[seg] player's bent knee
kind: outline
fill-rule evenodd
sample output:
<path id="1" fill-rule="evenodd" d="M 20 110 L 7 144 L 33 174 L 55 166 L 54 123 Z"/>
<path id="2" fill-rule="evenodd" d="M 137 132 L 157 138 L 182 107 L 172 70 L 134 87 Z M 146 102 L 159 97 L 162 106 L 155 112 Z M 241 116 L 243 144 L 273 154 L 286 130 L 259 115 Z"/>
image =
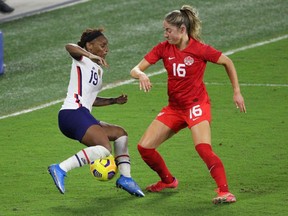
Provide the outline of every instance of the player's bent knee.
<path id="1" fill-rule="evenodd" d="M 128 135 L 127 131 L 123 128 L 118 126 L 119 133 L 118 131 L 119 134 L 118 137 L 124 136 L 128 136 Z"/>
<path id="2" fill-rule="evenodd" d="M 123 136 L 128 136 L 128 135 L 127 131 L 123 128 L 119 126 L 116 126 L 113 130 L 113 131 L 110 137 L 112 137 L 112 140 L 115 140 Z"/>
<path id="3" fill-rule="evenodd" d="M 95 155 L 99 156 L 99 158 L 103 158 L 108 157 L 111 153 L 111 151 L 105 147 L 100 145 L 95 146 L 91 147 L 92 151 Z"/>

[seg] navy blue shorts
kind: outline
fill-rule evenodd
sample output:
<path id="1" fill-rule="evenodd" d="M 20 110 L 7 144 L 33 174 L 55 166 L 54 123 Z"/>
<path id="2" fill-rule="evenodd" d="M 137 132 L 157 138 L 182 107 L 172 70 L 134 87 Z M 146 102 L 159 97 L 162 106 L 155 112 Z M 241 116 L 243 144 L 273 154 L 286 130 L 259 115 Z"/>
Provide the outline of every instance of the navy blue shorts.
<path id="1" fill-rule="evenodd" d="M 80 143 L 88 128 L 93 125 L 99 125 L 100 121 L 94 118 L 94 116 L 90 113 L 88 109 L 84 107 L 81 107 L 75 110 L 60 110 L 58 114 L 58 124 L 61 131 L 64 135 L 72 139 L 78 140 Z"/>

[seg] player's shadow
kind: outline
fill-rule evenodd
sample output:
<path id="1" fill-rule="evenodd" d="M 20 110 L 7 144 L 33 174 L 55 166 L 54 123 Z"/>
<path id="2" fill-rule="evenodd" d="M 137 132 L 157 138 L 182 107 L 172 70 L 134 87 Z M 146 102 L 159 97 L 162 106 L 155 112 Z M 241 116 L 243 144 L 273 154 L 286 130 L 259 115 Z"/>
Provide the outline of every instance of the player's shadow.
<path id="1" fill-rule="evenodd" d="M 97 193 L 95 193 L 95 198 L 90 199 L 85 201 L 85 205 L 74 207 L 71 205 L 64 206 L 63 204 L 51 208 L 51 212 L 54 215 L 79 215 L 100 216 L 104 215 L 115 216 L 119 216 L 123 215 L 123 209 L 125 209 L 126 215 L 160 215 L 161 213 L 158 208 L 151 208 L 151 204 L 155 206 L 158 202 L 160 206 L 164 204 L 166 199 L 174 195 L 178 194 L 177 190 L 168 191 L 163 191 L 160 193 L 149 193 L 145 191 L 147 197 L 136 197 L 129 194 L 121 189 L 114 188 L 116 189 L 115 196 L 111 196 L 111 192 L 108 196 L 102 195 L 97 197 Z"/>

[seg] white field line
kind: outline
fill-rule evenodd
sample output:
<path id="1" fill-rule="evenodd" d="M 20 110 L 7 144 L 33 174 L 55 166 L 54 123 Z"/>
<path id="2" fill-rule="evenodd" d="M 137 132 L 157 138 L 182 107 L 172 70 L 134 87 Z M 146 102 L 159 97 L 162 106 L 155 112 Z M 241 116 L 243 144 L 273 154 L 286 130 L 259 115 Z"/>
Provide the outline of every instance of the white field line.
<path id="1" fill-rule="evenodd" d="M 265 41 L 253 44 L 239 48 L 234 50 L 228 51 L 223 54 L 228 55 L 230 55 L 235 53 L 238 52 L 253 48 L 260 46 L 261 46 L 271 43 L 281 40 L 286 39 L 288 38 L 288 35 L 286 35 L 279 37 L 275 38 Z"/>
<path id="2" fill-rule="evenodd" d="M 258 83 L 260 84 L 254 83 L 241 83 L 238 85 L 243 86 L 250 86 L 254 87 L 252 86 L 256 87 L 254 86 L 259 87 L 288 87 L 288 84 L 268 84 L 262 83 L 264 84 Z M 227 83 L 223 83 L 211 82 L 205 82 L 206 85 L 227 85 Z"/>
<path id="3" fill-rule="evenodd" d="M 247 86 L 245 87 L 249 86 L 256 87 L 254 86 L 259 87 L 288 87 L 288 84 L 272 84 L 266 83 L 268 84 L 262 83 L 239 83 L 240 86 Z M 228 85 L 231 86 L 231 84 L 229 83 L 212 82 L 211 82 L 205 82 L 205 85 L 216 86 L 224 86 Z M 153 82 L 153 85 L 167 85 L 167 83 L 165 82 Z M 134 85 L 138 85 L 138 83 L 131 83 Z"/>
<path id="4" fill-rule="evenodd" d="M 245 51 L 245 50 L 261 46 L 281 40 L 288 38 L 288 34 L 283 36 L 275 38 L 265 41 L 253 44 L 236 49 L 228 51 L 223 54 L 227 55 L 231 55 L 238 52 Z M 28 109 L 3 116 L 0 116 L 0 120 L 3 119 L 10 117 L 16 116 L 27 113 L 35 111 L 41 109 L 63 102 L 64 99 L 59 99 L 39 106 Z M 102 88 L 102 91 L 124 85 L 129 84 L 135 81 L 134 79 L 130 79 L 125 81 L 109 84 Z M 284 84 L 242 84 L 240 85 L 253 86 L 280 86 L 287 87 L 288 85 Z M 165 68 L 156 72 L 148 74 L 149 77 L 161 74 L 165 72 Z M 216 85 L 216 84 L 217 83 L 210 83 L 212 85 Z M 221 85 L 223 84 L 219 83 L 217 85 Z M 206 83 L 207 84 L 209 85 L 209 83 Z"/>

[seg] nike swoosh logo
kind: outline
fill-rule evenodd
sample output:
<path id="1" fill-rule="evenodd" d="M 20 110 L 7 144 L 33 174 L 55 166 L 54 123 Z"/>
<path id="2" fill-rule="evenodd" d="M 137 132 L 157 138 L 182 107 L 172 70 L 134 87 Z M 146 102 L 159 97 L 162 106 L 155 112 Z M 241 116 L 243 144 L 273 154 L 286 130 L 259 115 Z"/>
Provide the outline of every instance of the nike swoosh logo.
<path id="1" fill-rule="evenodd" d="M 160 116 L 164 114 L 166 112 L 161 112 L 156 116 Z"/>
<path id="2" fill-rule="evenodd" d="M 168 57 L 168 60 L 171 60 L 175 58 L 176 57 Z"/>

